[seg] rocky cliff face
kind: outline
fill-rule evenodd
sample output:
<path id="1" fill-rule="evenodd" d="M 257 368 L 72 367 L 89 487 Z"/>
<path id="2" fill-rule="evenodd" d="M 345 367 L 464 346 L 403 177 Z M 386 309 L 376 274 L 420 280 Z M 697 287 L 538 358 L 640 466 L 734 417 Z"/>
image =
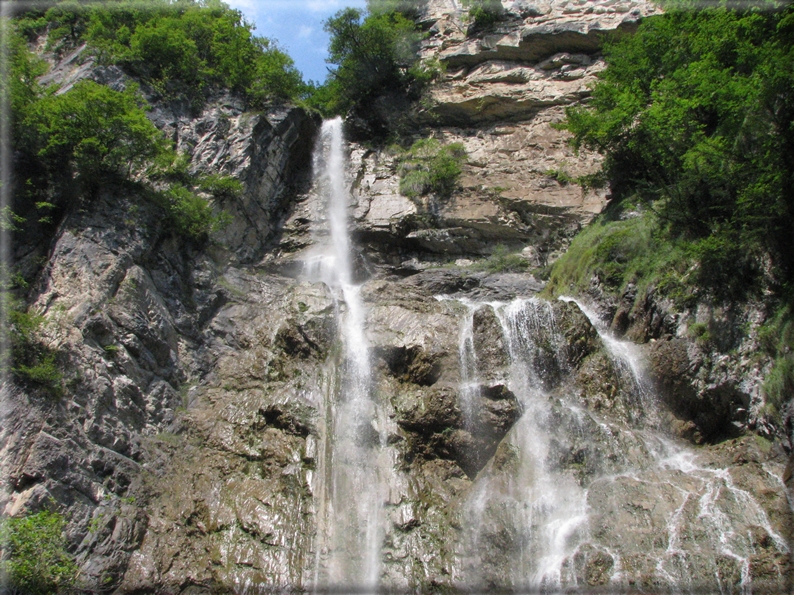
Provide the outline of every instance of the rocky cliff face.
<path id="1" fill-rule="evenodd" d="M 553 260 L 576 230 L 604 207 L 607 190 L 587 190 L 563 180 L 595 171 L 597 156 L 573 153 L 553 125 L 565 105 L 582 100 L 599 68 L 599 32 L 632 26 L 655 9 L 637 2 L 512 3 L 506 20 L 491 30 L 467 33 L 466 12 L 453 1 L 431 1 L 422 20 L 431 32 L 423 52 L 447 63 L 447 74 L 415 114 L 416 134 L 464 143 L 468 153 L 460 188 L 451 198 L 414 201 L 401 195 L 393 154 L 350 142 L 345 176 L 369 357 L 374 417 L 350 425 L 349 436 L 372 456 L 374 484 L 366 494 L 376 501 L 377 571 L 380 583 L 396 590 L 428 591 L 460 588 L 703 588 L 735 592 L 754 586 L 773 591 L 791 587 L 789 530 L 793 525 L 782 446 L 737 429 L 727 440 L 693 450 L 672 437 L 732 421 L 738 405 L 753 398 L 759 372 L 727 388 L 713 387 L 684 338 L 650 346 L 660 382 L 682 382 L 659 393 L 626 355 L 572 302 L 548 303 L 532 297 L 543 285 L 529 274 L 483 272 L 467 267 L 502 244 L 520 250 L 538 268 Z M 225 206 L 234 222 L 205 248 L 179 243 L 137 197 L 106 189 L 89 212 L 72 212 L 59 228 L 32 296 L 34 307 L 48 318 L 48 340 L 67 357 L 65 394 L 59 399 L 5 384 L 2 393 L 2 491 L 0 500 L 6 515 L 53 505 L 69 518 L 68 537 L 88 589 L 133 593 L 252 593 L 339 583 L 340 536 L 355 534 L 337 498 L 333 467 L 341 463 L 334 420 L 344 403 L 345 319 L 351 309 L 336 289 L 302 272 L 303 263 L 330 237 L 325 194 L 312 177 L 311 155 L 320 122 L 298 108 L 276 108 L 264 114 L 244 113 L 234 97 L 215 97 L 197 118 L 178 105 L 156 105 L 150 117 L 190 156 L 193 170 L 229 173 L 244 182 L 244 196 Z M 613 326 L 642 342 L 678 333 L 678 323 L 649 306 Z M 124 85 L 124 75 L 70 58 L 56 69 L 66 81 L 88 75 L 111 85 Z M 706 393 L 726 407 L 701 420 L 688 403 Z M 18 258 L 34 257 L 20 245 Z M 616 321 L 621 305 L 609 305 Z"/>

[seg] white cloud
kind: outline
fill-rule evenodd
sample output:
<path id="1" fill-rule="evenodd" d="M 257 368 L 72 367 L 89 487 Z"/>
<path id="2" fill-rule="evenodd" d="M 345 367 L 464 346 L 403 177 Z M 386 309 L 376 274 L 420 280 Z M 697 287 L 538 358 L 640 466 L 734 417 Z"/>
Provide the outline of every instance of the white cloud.
<path id="1" fill-rule="evenodd" d="M 305 26 L 301 26 L 298 32 L 297 37 L 301 39 L 306 39 L 311 37 L 314 33 L 314 27 L 303 25 Z"/>

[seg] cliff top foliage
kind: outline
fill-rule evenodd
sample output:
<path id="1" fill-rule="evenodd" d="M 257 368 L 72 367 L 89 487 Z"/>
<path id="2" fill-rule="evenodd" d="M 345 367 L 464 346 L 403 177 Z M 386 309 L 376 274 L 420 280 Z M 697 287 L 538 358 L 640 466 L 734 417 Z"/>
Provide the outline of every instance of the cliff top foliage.
<path id="1" fill-rule="evenodd" d="M 85 78 L 65 89 L 40 84 L 39 79 L 48 67 L 27 45 L 44 34 L 52 52 L 64 51 L 85 42 L 107 62 L 117 60 L 140 80 L 159 89 L 165 95 L 195 83 L 199 99 L 213 85 L 239 86 L 250 98 L 264 97 L 265 77 L 240 78 L 244 66 L 229 60 L 239 47 L 259 53 L 258 69 L 275 54 L 266 52 L 250 38 L 250 30 L 239 21 L 239 14 L 215 2 L 204 4 L 181 1 L 165 10 L 167 3 L 157 0 L 145 3 L 124 1 L 99 4 L 59 3 L 45 11 L 25 11 L 3 33 L 6 71 L 0 77 L 0 91 L 8 99 L 11 110 L 13 153 L 13 209 L 6 207 L 0 215 L 0 224 L 25 241 L 46 244 L 69 213 L 89 208 L 105 188 L 127 188 L 126 195 L 139 197 L 160 211 L 161 231 L 201 244 L 229 218 L 206 197 L 227 198 L 241 192 L 240 183 L 221 176 L 198 176 L 188 173 L 188 160 L 174 151 L 172 145 L 145 115 L 148 106 L 136 84 L 128 80 L 122 92 Z M 0 306 L 10 324 L 11 362 L 1 363 L 18 381 L 58 397 L 61 388 L 60 355 L 41 340 L 42 317 L 27 311 L 23 300 L 10 298 L 11 287 L 0 287 Z M 31 280 L 17 275 L 13 278 L 16 294 L 23 294 Z M 192 37 L 183 48 L 186 35 L 207 41 L 203 51 Z M 176 45 L 181 46 L 172 65 L 167 56 L 177 51 Z M 156 40 L 169 42 L 157 46 Z"/>
<path id="2" fill-rule="evenodd" d="M 117 2 L 88 4 L 61 2 L 44 11 L 25 11 L 13 21 L 14 30 L 5 36 L 9 72 L 3 81 L 12 109 L 14 160 L 14 213 L 4 213 L 7 225 L 20 230 L 34 223 L 54 226 L 70 208 L 92 198 L 109 182 L 140 183 L 145 179 L 156 184 L 143 191 L 165 210 L 165 220 L 177 234 L 199 241 L 223 224 L 226 216 L 215 213 L 208 201 L 195 193 L 200 190 L 218 196 L 229 193 L 217 184 L 206 186 L 199 177 L 187 175 L 187 165 L 146 115 L 147 105 L 136 85 L 129 81 L 122 92 L 86 79 L 63 91 L 54 86 L 44 87 L 37 80 L 47 69 L 46 62 L 35 55 L 26 44 L 44 34 L 51 50 L 56 53 L 86 42 L 106 62 L 116 60 L 140 79 L 167 94 L 186 85 L 203 94 L 212 85 L 227 85 L 262 99 L 264 79 L 241 74 L 246 68 L 238 61 L 248 50 L 261 58 L 252 72 L 257 72 L 270 54 L 250 35 L 250 28 L 241 21 L 239 13 L 218 2 L 199 3 L 186 0 L 170 3 L 160 0 L 141 2 L 122 0 Z M 185 56 L 169 45 L 172 41 L 193 57 L 179 62 Z"/>
<path id="3" fill-rule="evenodd" d="M 223 88 L 232 90 L 247 99 L 251 107 L 262 107 L 269 98 L 296 99 L 309 92 L 291 58 L 268 39 L 253 35 L 253 26 L 245 21 L 240 13 L 218 0 L 111 0 L 106 2 L 86 3 L 73 0 L 62 0 L 47 10 L 29 11 L 17 19 L 17 28 L 29 41 L 46 34 L 48 49 L 62 54 L 85 42 L 103 64 L 117 64 L 167 98 L 187 96 L 195 106 L 200 106 L 210 92 Z"/>

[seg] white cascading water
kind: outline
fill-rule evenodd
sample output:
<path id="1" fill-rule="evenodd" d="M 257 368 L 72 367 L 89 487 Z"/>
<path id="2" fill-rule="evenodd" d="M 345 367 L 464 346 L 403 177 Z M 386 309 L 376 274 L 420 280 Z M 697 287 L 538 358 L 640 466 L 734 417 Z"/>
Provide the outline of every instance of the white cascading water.
<path id="1" fill-rule="evenodd" d="M 740 591 L 744 594 L 752 593 L 752 578 L 750 574 L 750 558 L 755 551 L 752 536 L 735 525 L 730 519 L 741 518 L 744 525 L 760 527 L 764 530 L 779 551 L 789 553 L 787 541 L 773 529 L 763 509 L 749 492 L 736 486 L 728 469 L 708 468 L 698 465 L 696 453 L 691 447 L 662 435 L 655 426 L 658 421 L 658 406 L 653 401 L 652 387 L 643 373 L 642 358 L 635 344 L 615 338 L 593 310 L 587 305 L 569 297 L 561 297 L 561 301 L 574 302 L 597 330 L 602 341 L 620 368 L 629 369 L 634 377 L 634 388 L 645 410 L 651 413 L 635 434 L 644 441 L 651 456 L 648 467 L 643 469 L 628 469 L 625 476 L 633 478 L 642 473 L 640 481 L 668 483 L 680 493 L 680 504 L 667 521 L 667 548 L 655 567 L 659 577 L 672 588 L 689 591 L 700 589 L 702 577 L 693 575 L 690 559 L 702 553 L 704 541 L 713 553 L 735 560 L 741 569 Z M 706 536 L 699 541 L 693 538 L 693 526 L 685 526 L 686 513 L 697 520 L 697 531 Z M 731 592 L 731 585 L 723 583 L 715 566 L 714 577 L 722 592 Z"/>
<path id="2" fill-rule="evenodd" d="M 462 395 L 468 394 L 478 375 L 471 317 L 478 307 L 491 307 L 499 321 L 510 362 L 506 384 L 519 400 L 525 412 L 504 439 L 518 457 L 518 464 L 508 475 L 486 467 L 474 482 L 464 514 L 468 538 L 464 546 L 465 567 L 456 580 L 467 588 L 497 587 L 551 593 L 577 586 L 569 564 L 581 547 L 595 547 L 613 559 L 609 583 L 619 589 L 630 587 L 624 580 L 620 548 L 610 549 L 591 537 L 591 524 L 597 516 L 611 513 L 594 509 L 588 499 L 590 490 L 619 484 L 664 486 L 677 493 L 679 501 L 667 518 L 666 550 L 659 552 L 655 581 L 659 588 L 691 593 L 700 589 L 705 579 L 693 569 L 711 566 L 712 579 L 724 593 L 736 592 L 715 561 L 720 557 L 733 559 L 740 570 L 739 592 L 751 593 L 750 559 L 755 547 L 746 526 L 761 527 L 780 552 L 789 552 L 787 543 L 772 527 L 763 510 L 750 493 L 735 485 L 728 470 L 698 466 L 694 450 L 661 434 L 657 425 L 652 389 L 643 374 L 640 355 L 635 345 L 613 338 L 591 309 L 569 297 L 563 300 L 576 303 L 595 326 L 622 380 L 625 392 L 644 414 L 631 417 L 629 426 L 610 425 L 576 403 L 549 390 L 549 378 L 565 373 L 563 357 L 549 358 L 550 353 L 562 354 L 564 338 L 555 330 L 552 304 L 536 299 L 518 299 L 508 304 L 477 304 L 465 301 L 466 315 L 461 324 L 460 352 Z M 618 463 L 605 468 L 585 486 L 556 465 L 552 451 L 555 444 L 577 434 L 603 446 Z M 494 543 L 500 543 L 496 560 L 488 558 Z"/>
<path id="3" fill-rule="evenodd" d="M 508 477 L 484 472 L 476 479 L 466 510 L 469 537 L 467 546 L 470 567 L 460 579 L 467 587 L 486 588 L 493 585 L 532 590 L 557 586 L 560 582 L 560 570 L 563 560 L 570 555 L 581 540 L 586 524 L 586 493 L 572 478 L 553 473 L 548 464 L 550 442 L 555 429 L 549 417 L 548 397 L 543 387 L 544 366 L 557 364 L 542 356 L 549 347 L 556 349 L 553 312 L 548 302 L 535 299 L 518 299 L 508 304 L 492 303 L 483 306 L 492 308 L 500 323 L 510 363 L 506 384 L 520 402 L 524 413 L 505 439 L 511 449 L 519 454 L 519 466 Z M 516 533 L 510 539 L 510 547 L 501 551 L 502 560 L 483 560 L 478 553 L 485 550 L 480 541 L 495 539 L 490 528 L 507 525 Z M 473 344 L 472 328 L 467 317 L 463 325 L 461 344 Z M 462 377 L 476 378 L 476 370 L 461 371 Z M 466 304 L 470 313 L 475 309 L 474 305 Z M 494 570 L 501 565 L 507 572 Z"/>
<path id="4" fill-rule="evenodd" d="M 626 384 L 627 393 L 633 398 L 633 406 L 630 411 L 639 415 L 652 416 L 654 424 L 658 422 L 656 416 L 658 409 L 653 400 L 653 392 L 643 369 L 642 358 L 635 344 L 615 338 L 605 324 L 590 306 L 571 297 L 561 296 L 560 301 L 574 303 L 585 315 L 596 330 L 607 350 L 612 356 L 622 381 Z"/>
<path id="5" fill-rule="evenodd" d="M 341 117 L 323 123 L 315 154 L 315 184 L 325 206 L 325 216 L 318 219 L 325 229 L 317 229 L 314 233 L 326 232 L 325 238 L 305 261 L 304 274 L 311 281 L 325 283 L 334 295 L 343 346 L 342 361 L 326 407 L 328 417 L 324 450 L 324 496 L 315 581 L 317 587 L 375 590 L 378 582 L 382 530 L 381 447 L 385 441 L 378 431 L 376 406 L 372 399 L 372 384 L 369 348 L 364 330 L 366 315 L 359 286 L 354 283 L 353 256 L 348 228 L 349 195 L 345 181 L 345 146 Z"/>
<path id="6" fill-rule="evenodd" d="M 754 545 L 747 526 L 761 527 L 780 552 L 789 552 L 785 540 L 776 532 L 752 495 L 735 484 L 728 470 L 700 466 L 692 450 L 661 434 L 652 390 L 644 378 L 637 346 L 613 338 L 587 306 L 576 303 L 598 331 L 617 371 L 621 399 L 628 405 L 626 422 L 607 421 L 585 408 L 570 389 L 565 337 L 556 328 L 552 303 L 532 298 L 503 303 L 459 300 L 463 307 L 458 347 L 460 366 L 460 405 L 469 430 L 476 431 L 474 412 L 478 409 L 483 379 L 504 383 L 520 403 L 522 414 L 499 447 L 516 455 L 508 471 L 488 463 L 475 479 L 462 510 L 462 536 L 452 580 L 465 589 L 505 588 L 550 593 L 587 586 L 578 583 L 574 559 L 585 550 L 609 557 L 608 584 L 617 589 L 629 588 L 621 541 L 606 544 L 597 534 L 622 507 L 622 493 L 645 493 L 643 486 L 656 486 L 658 494 L 672 494 L 663 524 L 667 526 L 664 545 L 658 550 L 654 581 L 663 590 L 697 591 L 698 572 L 705 568 L 722 592 L 751 592 L 751 557 Z M 388 485 L 398 471 L 385 437 L 386 411 L 374 399 L 370 351 L 365 333 L 366 311 L 354 275 L 348 216 L 350 196 L 346 187 L 342 121 L 338 119 L 324 123 L 315 156 L 316 188 L 326 208 L 318 220 L 316 249 L 305 261 L 304 275 L 311 281 L 326 283 L 336 305 L 342 346 L 340 364 L 325 398 L 326 423 L 314 493 L 319 496 L 314 585 L 319 590 L 377 592 L 386 522 L 383 502 L 389 500 Z M 475 315 L 484 308 L 490 308 L 498 321 L 509 365 L 501 371 L 480 370 L 475 339 Z M 596 465 L 578 473 L 559 457 L 587 443 Z M 741 577 L 730 584 L 716 559 L 731 560 Z"/>
<path id="7" fill-rule="evenodd" d="M 474 338 L 473 329 L 475 312 L 481 305 L 464 300 L 460 301 L 468 308 L 461 329 L 459 343 L 459 351 L 461 382 L 460 389 L 461 408 L 466 426 L 471 427 L 475 402 L 480 393 L 477 365 L 477 358 L 474 346 Z"/>

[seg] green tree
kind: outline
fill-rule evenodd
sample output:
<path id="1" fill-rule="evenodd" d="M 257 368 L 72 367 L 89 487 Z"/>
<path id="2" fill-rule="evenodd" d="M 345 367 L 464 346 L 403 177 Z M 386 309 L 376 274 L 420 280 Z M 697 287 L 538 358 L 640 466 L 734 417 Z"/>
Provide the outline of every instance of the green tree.
<path id="1" fill-rule="evenodd" d="M 127 62 L 135 65 L 135 70 L 155 86 L 160 93 L 168 95 L 170 82 L 178 83 L 178 88 L 184 86 L 192 87 L 198 94 L 206 82 L 200 78 L 202 66 L 197 45 L 182 29 L 174 25 L 172 19 L 162 19 L 138 26 L 130 36 Z"/>
<path id="2" fill-rule="evenodd" d="M 331 71 L 332 89 L 336 92 L 328 111 L 343 113 L 357 106 L 366 106 L 379 97 L 390 95 L 416 99 L 430 77 L 419 65 L 417 54 L 422 35 L 416 28 L 416 24 L 399 12 L 379 12 L 366 16 L 360 9 L 348 8 L 341 11 L 326 22 L 325 29 L 331 36 L 328 61 L 337 67 Z"/>
<path id="3" fill-rule="evenodd" d="M 608 67 L 593 90 L 588 106 L 568 108 L 565 127 L 573 133 L 574 146 L 592 148 L 605 154 L 604 169 L 618 201 L 642 201 L 656 211 L 669 235 L 688 241 L 691 254 L 700 264 L 699 281 L 724 291 L 746 288 L 756 254 L 761 250 L 771 255 L 782 279 L 790 281 L 794 270 L 794 197 L 790 190 L 794 177 L 794 52 L 791 8 L 761 11 L 719 7 L 691 11 L 673 3 L 665 5 L 666 14 L 643 21 L 635 36 L 621 36 L 604 47 Z"/>
<path id="4" fill-rule="evenodd" d="M 68 554 L 63 533 L 66 523 L 61 514 L 45 511 L 26 516 L 6 518 L 0 522 L 0 547 L 2 551 L 0 558 L 0 577 L 5 579 L 9 587 L 27 595 L 49 595 L 65 591 L 75 583 L 78 569 L 72 557 Z"/>
<path id="5" fill-rule="evenodd" d="M 85 187 L 92 188 L 107 174 L 128 174 L 168 150 L 166 140 L 146 116 L 142 100 L 132 86 L 122 93 L 88 80 L 79 82 L 67 92 L 59 95 L 50 94 L 40 100 L 31 108 L 28 123 L 36 136 L 35 142 L 39 155 L 53 172 L 71 171 L 79 177 Z"/>

